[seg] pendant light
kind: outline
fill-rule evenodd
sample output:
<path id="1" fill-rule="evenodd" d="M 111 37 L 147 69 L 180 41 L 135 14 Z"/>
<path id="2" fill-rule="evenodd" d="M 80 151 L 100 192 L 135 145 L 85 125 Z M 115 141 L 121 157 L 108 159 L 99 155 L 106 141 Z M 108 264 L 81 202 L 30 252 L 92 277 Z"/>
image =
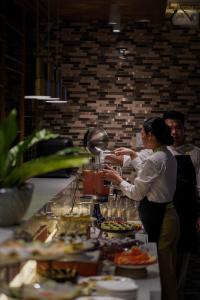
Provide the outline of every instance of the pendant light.
<path id="1" fill-rule="evenodd" d="M 109 23 L 113 27 L 112 31 L 117 33 L 121 31 L 120 20 L 121 19 L 120 10 L 119 4 L 115 2 L 116 3 L 111 4 L 110 8 Z"/>
<path id="2" fill-rule="evenodd" d="M 45 101 L 45 100 L 50 98 L 50 96 L 41 94 L 41 84 L 40 71 L 41 67 L 40 48 L 39 35 L 40 17 L 40 13 L 39 0 L 36 0 L 36 70 L 35 89 L 35 95 L 28 95 L 24 96 L 24 99 L 29 99 Z"/>
<path id="3" fill-rule="evenodd" d="M 67 92 L 66 88 L 63 87 L 62 77 L 61 70 L 61 65 L 59 59 L 59 50 L 61 43 L 61 28 L 60 24 L 61 6 L 61 1 L 59 0 L 57 1 L 56 20 L 57 31 L 56 40 L 56 54 L 54 70 L 55 86 L 55 93 L 56 97 L 61 99 L 62 102 L 59 103 L 66 103 L 67 101 Z"/>
<path id="4" fill-rule="evenodd" d="M 40 21 L 40 13 L 39 0 L 36 0 L 36 73 L 35 86 L 35 90 L 36 94 L 34 95 L 28 95 L 24 96 L 24 99 L 29 99 L 42 101 L 54 103 L 66 103 L 66 101 L 61 101 L 59 97 L 51 97 L 51 77 L 52 73 L 50 59 L 50 7 L 49 0 L 48 0 L 47 9 L 48 18 L 47 23 L 47 54 L 47 78 L 41 78 L 41 65 L 40 48 L 40 44 L 39 40 L 40 38 L 39 34 L 40 30 L 39 31 Z M 47 91 L 42 91 L 42 83 L 45 88 L 43 87 Z M 43 92 L 47 94 L 42 95 Z"/>

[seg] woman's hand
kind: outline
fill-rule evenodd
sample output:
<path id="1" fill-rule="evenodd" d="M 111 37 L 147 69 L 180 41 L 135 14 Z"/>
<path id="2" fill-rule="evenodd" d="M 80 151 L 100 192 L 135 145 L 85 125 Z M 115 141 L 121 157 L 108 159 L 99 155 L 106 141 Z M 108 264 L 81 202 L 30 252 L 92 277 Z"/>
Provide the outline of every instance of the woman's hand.
<path id="1" fill-rule="evenodd" d="M 116 156 L 119 156 L 128 155 L 132 158 L 130 159 L 133 159 L 137 157 L 137 153 L 133 150 L 125 147 L 121 147 L 116 149 L 115 148 L 114 152 Z"/>
<path id="2" fill-rule="evenodd" d="M 101 171 L 101 172 L 103 179 L 104 179 L 111 182 L 115 185 L 119 185 L 123 180 L 123 179 L 119 174 L 119 173 L 111 168 L 112 167 L 107 166 L 106 168 Z"/>
<path id="3" fill-rule="evenodd" d="M 119 147 L 121 148 L 118 148 L 113 151 L 115 153 L 113 154 L 109 154 L 105 156 L 105 160 L 115 165 L 122 166 L 123 166 L 123 156 L 126 155 L 131 157 L 131 159 L 135 159 L 137 157 L 137 153 L 133 150 L 128 148 L 123 147 Z"/>

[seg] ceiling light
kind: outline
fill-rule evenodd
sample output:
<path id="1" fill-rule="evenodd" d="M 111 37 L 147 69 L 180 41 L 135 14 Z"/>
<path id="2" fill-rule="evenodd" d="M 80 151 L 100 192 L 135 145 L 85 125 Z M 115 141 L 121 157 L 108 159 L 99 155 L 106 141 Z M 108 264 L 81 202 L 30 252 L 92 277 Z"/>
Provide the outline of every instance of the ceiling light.
<path id="1" fill-rule="evenodd" d="M 50 100 L 46 100 L 45 102 L 50 103 L 66 103 L 69 101 L 61 100 L 56 100 L 60 98 L 51 98 Z"/>
<path id="2" fill-rule="evenodd" d="M 149 23 L 151 21 L 148 19 L 139 19 L 137 20 L 136 21 L 136 22 L 141 23 Z"/>
<path id="3" fill-rule="evenodd" d="M 113 30 L 112 31 L 116 33 L 118 33 L 122 30 L 121 29 L 120 23 L 116 23 L 118 24 L 113 24 Z"/>
<path id="4" fill-rule="evenodd" d="M 50 96 L 42 95 L 27 95 L 23 97 L 25 98 L 23 99 L 29 99 L 44 100 L 44 101 L 50 99 L 52 98 Z"/>

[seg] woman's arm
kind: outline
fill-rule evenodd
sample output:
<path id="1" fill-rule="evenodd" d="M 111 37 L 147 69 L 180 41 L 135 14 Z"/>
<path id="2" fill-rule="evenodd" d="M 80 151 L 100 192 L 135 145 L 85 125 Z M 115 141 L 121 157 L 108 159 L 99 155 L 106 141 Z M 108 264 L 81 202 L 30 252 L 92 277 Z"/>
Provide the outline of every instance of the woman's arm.
<path id="1" fill-rule="evenodd" d="M 145 160 L 147 161 L 143 164 L 143 168 L 139 171 L 137 176 L 134 181 L 134 184 L 129 183 L 122 178 L 118 173 L 110 168 L 106 169 L 103 170 L 102 174 L 104 179 L 110 181 L 114 184 L 119 186 L 120 190 L 127 196 L 132 199 L 136 201 L 139 201 L 143 199 L 147 194 L 151 188 L 153 183 L 155 180 L 159 175 L 159 173 L 154 164 L 151 160 Z"/>

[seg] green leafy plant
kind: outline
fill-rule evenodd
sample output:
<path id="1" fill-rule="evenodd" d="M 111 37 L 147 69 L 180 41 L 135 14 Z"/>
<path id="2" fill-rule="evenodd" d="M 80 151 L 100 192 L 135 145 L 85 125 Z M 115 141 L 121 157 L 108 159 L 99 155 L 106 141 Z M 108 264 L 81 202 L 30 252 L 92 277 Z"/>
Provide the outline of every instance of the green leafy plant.
<path id="1" fill-rule="evenodd" d="M 4 188 L 17 186 L 23 183 L 28 179 L 35 176 L 60 169 L 67 168 L 78 167 L 89 162 L 91 156 L 84 148 L 78 147 L 67 148 L 54 154 L 33 159 L 23 163 L 23 156 L 25 151 L 36 144 L 41 141 L 58 137 L 59 136 L 45 129 L 40 130 L 35 132 L 30 136 L 21 141 L 15 145 L 14 144 L 17 137 L 17 114 L 14 108 L 10 113 L 6 120 L 0 123 L 0 188 Z"/>

